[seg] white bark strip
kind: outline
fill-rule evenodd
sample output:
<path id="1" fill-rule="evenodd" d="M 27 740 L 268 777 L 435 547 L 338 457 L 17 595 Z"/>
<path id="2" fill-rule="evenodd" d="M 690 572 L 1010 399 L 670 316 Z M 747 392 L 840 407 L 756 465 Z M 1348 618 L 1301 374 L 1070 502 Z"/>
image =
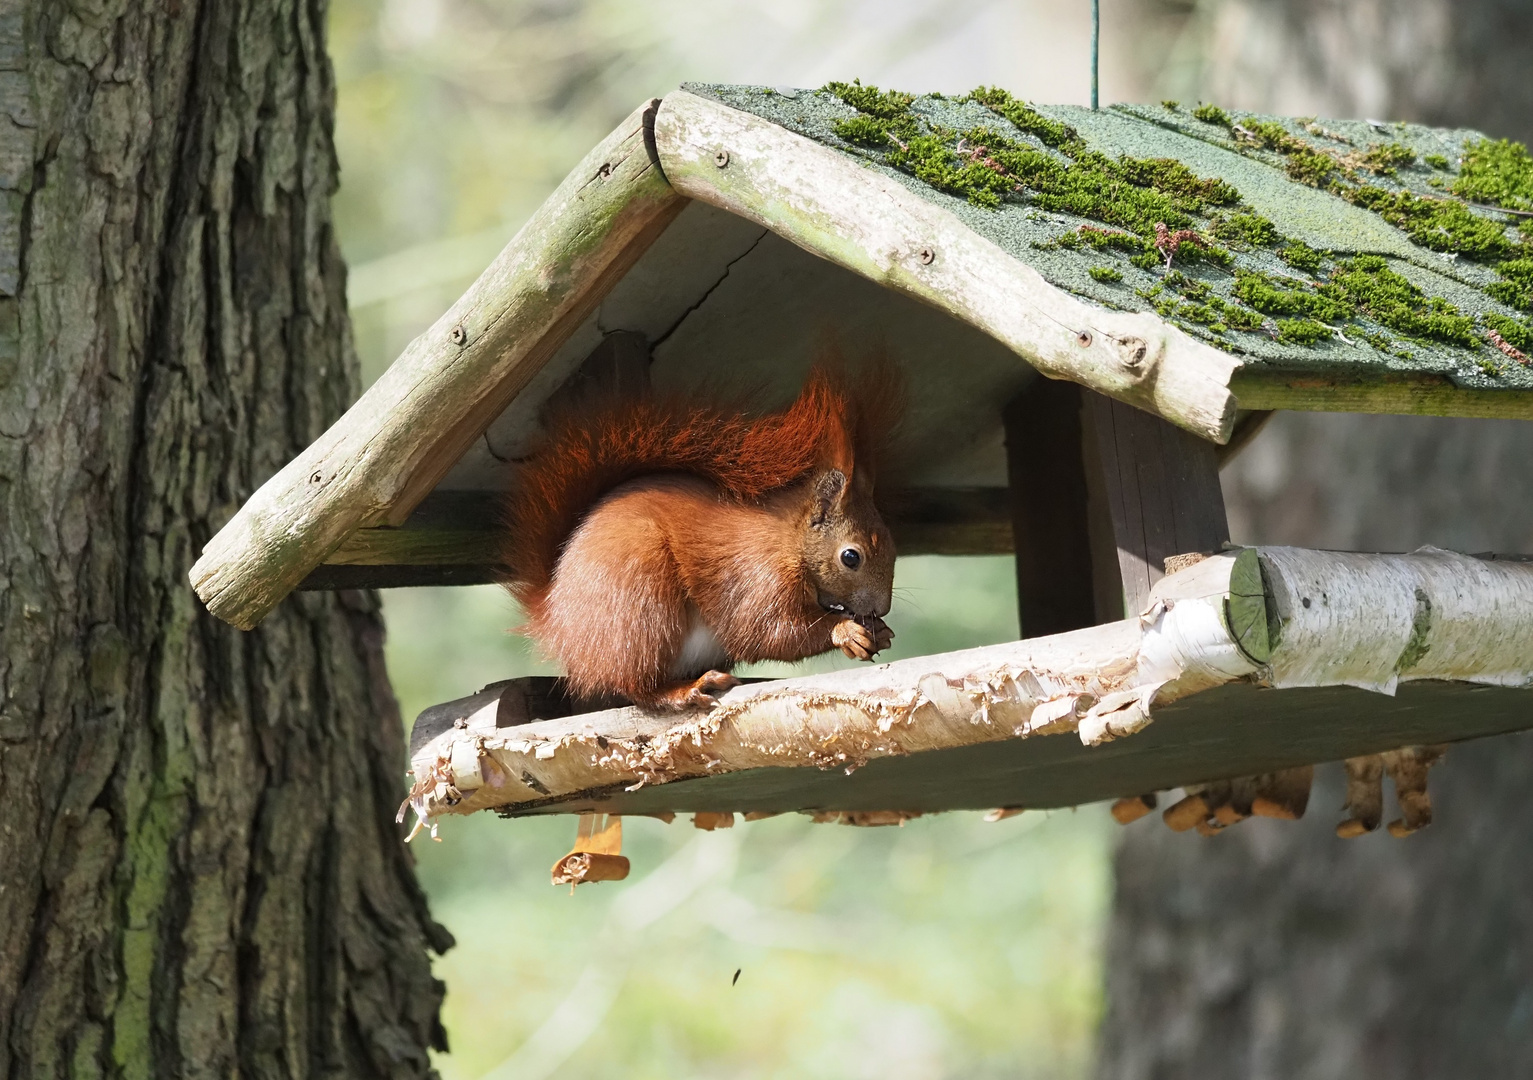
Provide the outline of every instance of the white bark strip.
<path id="1" fill-rule="evenodd" d="M 545 362 L 685 204 L 657 168 L 646 145 L 645 126 L 659 102 L 653 100 L 640 107 L 578 165 L 467 292 L 427 331 L 420 336 L 337 423 L 266 483 L 211 540 L 190 573 L 192 584 L 214 615 L 249 630 L 359 527 L 399 524 Z"/>
<path id="2" fill-rule="evenodd" d="M 420 749 L 411 764 L 420 782 L 411 800 L 421 818 L 572 797 L 585 792 L 772 766 L 855 768 L 876 758 L 1020 737 L 1075 732 L 1088 746 L 1131 735 L 1151 722 L 1152 707 L 1243 678 L 1278 687 L 1354 685 L 1391 692 L 1397 679 L 1432 679 L 1533 687 L 1533 562 L 1489 562 L 1429 549 L 1410 555 L 1351 555 L 1286 548 L 1263 548 L 1215 556 L 1161 580 L 1139 618 L 1054 636 L 734 689 L 711 714 L 678 718 L 623 709 L 497 730 L 494 702 Z M 1250 581 L 1259 581 L 1258 556 L 1283 623 L 1276 644 L 1242 647 L 1230 625 L 1236 599 L 1251 613 Z"/>
<path id="3" fill-rule="evenodd" d="M 1399 680 L 1445 679 L 1515 687 L 1533 686 L 1533 563 L 1485 561 L 1428 546 L 1408 555 L 1378 556 L 1288 548 L 1260 549 L 1272 581 L 1274 606 L 1283 623 L 1281 640 L 1272 657 L 1271 682 L 1275 687 L 1349 685 L 1393 695 Z"/>
<path id="4" fill-rule="evenodd" d="M 817 255 L 948 312 L 996 338 L 1049 377 L 1068 379 L 1157 414 L 1214 442 L 1227 443 L 1233 429 L 1236 401 L 1227 384 L 1238 365 L 1234 357 L 1196 340 L 1151 314 L 1115 312 L 1082 302 L 1047 282 L 1038 272 L 965 226 L 957 217 L 855 159 L 766 120 L 680 90 L 665 97 L 656 120 L 656 148 L 669 181 L 682 193 L 755 221 Z"/>
<path id="5" fill-rule="evenodd" d="M 1228 634 L 1187 662 L 1180 651 L 1208 636 L 1210 624 L 1220 624 L 1230 575 L 1238 558 L 1232 553 L 1200 563 L 1194 590 L 1177 592 L 1179 574 L 1167 578 L 1172 601 L 1159 603 L 1151 615 L 1065 634 L 735 689 L 711 713 L 680 718 L 622 709 L 496 730 L 494 701 L 419 750 L 411 766 L 422 780 L 413 800 L 420 817 L 539 801 L 613 785 L 648 784 L 750 768 L 793 766 L 854 769 L 875 758 L 1012 738 L 1077 731 L 1091 745 L 1133 733 L 1148 723 L 1151 700 L 1166 702 L 1256 670 Z M 1145 651 L 1146 638 L 1162 644 Z"/>

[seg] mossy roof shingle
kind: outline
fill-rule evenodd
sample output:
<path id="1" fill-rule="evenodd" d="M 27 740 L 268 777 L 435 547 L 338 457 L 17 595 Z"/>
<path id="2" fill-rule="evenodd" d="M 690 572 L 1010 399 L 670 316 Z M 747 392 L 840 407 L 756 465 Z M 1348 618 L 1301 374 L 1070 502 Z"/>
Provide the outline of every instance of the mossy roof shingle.
<path id="1" fill-rule="evenodd" d="M 688 85 L 685 89 L 763 118 L 866 162 L 936 204 L 1065 290 L 1111 309 L 1158 312 L 1187 331 L 1238 356 L 1243 365 L 1276 371 L 1362 377 L 1387 373 L 1440 375 L 1467 389 L 1533 389 L 1533 366 L 1514 354 L 1528 351 L 1530 282 L 1515 281 L 1533 254 L 1533 218 L 1475 205 L 1451 192 L 1465 155 L 1488 143 L 1480 133 L 1407 124 L 1279 118 L 1240 113 L 1161 106 L 1117 106 L 1097 112 L 1074 106 L 1014 106 L 1072 129 L 1069 143 L 1052 145 L 972 97 L 916 96 L 900 112 L 899 135 L 858 139 L 848 123 L 863 115 L 831 90 L 792 90 L 742 86 Z M 1173 159 L 1201 177 L 1222 180 L 1238 192 L 1238 203 L 1200 204 L 1188 213 L 1193 238 L 1167 264 L 1144 227 L 1117 226 L 1066 199 L 1046 199 L 1021 181 L 992 208 L 916 177 L 911 162 L 917 138 L 948 163 L 982 162 L 1011 177 L 982 142 L 1052 159 L 1066 172 L 1127 159 Z M 1277 234 L 1266 243 L 1234 239 L 1230 218 L 1269 221 Z M 1479 231 L 1474 241 L 1448 234 L 1429 217 L 1444 207 L 1461 216 L 1447 225 Z M 1393 198 L 1416 215 L 1402 228 L 1373 208 Z M 1321 253 L 1309 271 L 1292 264 L 1293 240 Z M 1096 246 L 1115 232 L 1127 250 Z M 1503 197 L 1502 207 L 1521 206 L 1515 195 Z M 1404 221 L 1395 202 L 1384 211 Z"/>

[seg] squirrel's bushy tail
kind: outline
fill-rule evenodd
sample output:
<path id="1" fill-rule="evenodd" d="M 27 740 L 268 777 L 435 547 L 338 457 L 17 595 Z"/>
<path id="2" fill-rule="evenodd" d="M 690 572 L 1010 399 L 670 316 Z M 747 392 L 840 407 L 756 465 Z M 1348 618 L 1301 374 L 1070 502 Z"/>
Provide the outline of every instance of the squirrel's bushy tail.
<path id="1" fill-rule="evenodd" d="M 888 391 L 850 395 L 843 375 L 817 364 L 797 398 L 784 410 L 753 418 L 723 406 L 651 396 L 606 401 L 554 420 L 546 443 L 524 463 L 506 509 L 507 534 L 501 557 L 512 593 L 525 603 L 542 593 L 551 580 L 562 544 L 584 515 L 608 490 L 639 476 L 661 473 L 684 473 L 708 480 L 729 496 L 749 502 L 802 479 L 828 460 L 854 457 L 871 470 L 873 450 L 895 418 Z M 888 387 L 896 379 L 859 379 L 863 386 Z"/>

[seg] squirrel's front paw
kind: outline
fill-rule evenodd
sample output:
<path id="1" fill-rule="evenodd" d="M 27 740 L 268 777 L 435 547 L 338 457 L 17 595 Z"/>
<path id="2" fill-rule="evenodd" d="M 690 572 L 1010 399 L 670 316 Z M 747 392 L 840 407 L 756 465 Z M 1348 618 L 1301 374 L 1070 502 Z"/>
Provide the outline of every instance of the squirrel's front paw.
<path id="1" fill-rule="evenodd" d="M 832 627 L 831 642 L 850 658 L 862 660 L 869 660 L 880 651 L 891 647 L 893 636 L 892 630 L 878 616 L 864 616 L 845 619 Z"/>
<path id="2" fill-rule="evenodd" d="M 874 653 L 889 649 L 895 636 L 893 631 L 879 616 L 867 616 L 860 620 L 863 625 L 872 632 L 874 640 Z"/>

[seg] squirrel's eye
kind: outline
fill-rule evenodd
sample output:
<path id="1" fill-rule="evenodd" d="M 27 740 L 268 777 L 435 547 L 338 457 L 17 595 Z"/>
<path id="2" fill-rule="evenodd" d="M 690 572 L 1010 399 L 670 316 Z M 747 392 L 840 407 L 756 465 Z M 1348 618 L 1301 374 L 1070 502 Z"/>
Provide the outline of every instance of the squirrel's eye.
<path id="1" fill-rule="evenodd" d="M 846 548 L 840 554 L 840 560 L 843 565 L 849 569 L 855 570 L 860 566 L 862 559 L 860 552 L 853 548 Z"/>

